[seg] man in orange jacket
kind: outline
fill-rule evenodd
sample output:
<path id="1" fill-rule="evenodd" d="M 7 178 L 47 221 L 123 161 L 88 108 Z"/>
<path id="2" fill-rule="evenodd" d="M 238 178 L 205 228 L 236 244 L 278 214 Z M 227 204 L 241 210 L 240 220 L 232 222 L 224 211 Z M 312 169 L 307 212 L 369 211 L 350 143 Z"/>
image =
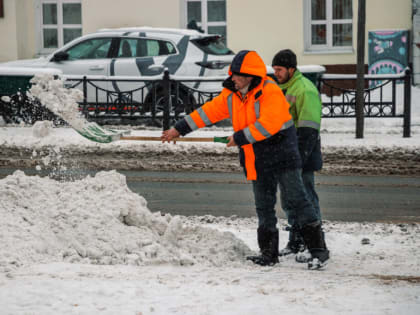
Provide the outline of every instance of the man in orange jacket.
<path id="1" fill-rule="evenodd" d="M 229 137 L 228 147 L 238 146 L 240 162 L 243 167 L 248 180 L 252 180 L 258 222 L 257 237 L 261 254 L 247 258 L 255 263 L 264 266 L 278 264 L 278 237 L 277 220 L 275 209 L 277 186 L 280 186 L 281 193 L 290 210 L 289 217 L 293 216 L 301 230 L 303 236 L 313 241 L 308 244 L 308 248 L 312 255 L 308 263 L 308 269 L 318 269 L 324 266 L 329 257 L 329 252 L 326 246 L 320 222 L 317 218 L 314 207 L 309 200 L 304 188 L 301 175 L 301 159 L 298 149 L 296 131 L 292 118 L 289 112 L 289 106 L 281 90 L 274 81 L 267 77 L 265 64 L 259 55 L 254 51 L 242 50 L 235 56 L 229 70 L 230 77 L 223 83 L 224 88 L 219 95 L 176 123 L 175 127 L 162 132 L 161 140 L 169 142 L 175 138 L 203 127 L 208 126 L 227 118 L 231 119 L 234 131 L 233 135 Z"/>

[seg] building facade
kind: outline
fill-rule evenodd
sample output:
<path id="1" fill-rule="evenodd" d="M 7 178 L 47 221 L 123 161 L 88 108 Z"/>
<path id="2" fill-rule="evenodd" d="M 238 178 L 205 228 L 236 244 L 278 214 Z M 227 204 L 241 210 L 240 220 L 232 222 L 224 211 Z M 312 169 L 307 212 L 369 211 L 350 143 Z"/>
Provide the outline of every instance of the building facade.
<path id="1" fill-rule="evenodd" d="M 271 64 L 272 57 L 279 49 L 290 48 L 296 52 L 299 64 L 319 64 L 324 65 L 333 72 L 347 72 L 356 64 L 357 24 L 358 0 L 267 0 L 261 1 L 247 0 L 74 0 L 0 0 L 0 62 L 19 59 L 26 59 L 48 54 L 72 39 L 83 34 L 90 33 L 102 28 L 110 28 L 143 26 L 185 28 L 192 21 L 201 29 L 207 32 L 222 34 L 226 39 L 227 45 L 234 51 L 245 49 L 256 50 L 267 64 Z M 368 0 L 366 11 L 366 32 L 377 30 L 407 30 L 412 34 L 413 26 L 413 0 Z M 366 63 L 368 50 L 368 37 L 366 33 Z M 418 51 L 412 51 L 409 56 L 419 56 Z M 412 45 L 412 50 L 419 49 L 416 45 Z"/>

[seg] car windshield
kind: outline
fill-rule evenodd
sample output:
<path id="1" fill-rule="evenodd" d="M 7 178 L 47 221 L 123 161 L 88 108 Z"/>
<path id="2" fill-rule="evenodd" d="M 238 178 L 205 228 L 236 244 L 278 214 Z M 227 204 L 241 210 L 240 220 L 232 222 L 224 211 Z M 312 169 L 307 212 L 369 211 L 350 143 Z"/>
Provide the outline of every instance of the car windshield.
<path id="1" fill-rule="evenodd" d="M 235 53 L 228 48 L 227 48 L 222 39 L 221 36 L 209 36 L 204 38 L 196 39 L 192 40 L 193 43 L 204 52 L 209 54 L 218 55 L 231 55 Z"/>

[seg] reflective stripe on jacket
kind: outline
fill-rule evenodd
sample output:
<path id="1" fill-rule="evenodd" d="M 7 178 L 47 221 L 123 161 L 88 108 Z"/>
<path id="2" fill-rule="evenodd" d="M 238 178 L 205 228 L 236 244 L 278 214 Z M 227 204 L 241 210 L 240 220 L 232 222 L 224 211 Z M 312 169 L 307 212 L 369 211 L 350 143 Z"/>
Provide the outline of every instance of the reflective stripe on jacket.
<path id="1" fill-rule="evenodd" d="M 232 63 L 229 74 L 236 73 L 252 75 L 253 79 L 247 93 L 244 97 L 235 89 L 230 77 L 224 83 L 225 87 L 220 94 L 211 101 L 206 103 L 186 117 L 183 122 L 178 123 L 175 127 L 182 135 L 202 127 L 209 126 L 223 119 L 230 118 L 233 126 L 235 143 L 240 147 L 240 160 L 245 169 L 248 180 L 254 180 L 277 167 L 287 167 L 291 168 L 302 167 L 297 147 L 296 131 L 289 110 L 289 106 L 281 90 L 276 83 L 266 76 L 266 66 L 260 57 L 254 51 L 242 51 L 236 55 Z"/>

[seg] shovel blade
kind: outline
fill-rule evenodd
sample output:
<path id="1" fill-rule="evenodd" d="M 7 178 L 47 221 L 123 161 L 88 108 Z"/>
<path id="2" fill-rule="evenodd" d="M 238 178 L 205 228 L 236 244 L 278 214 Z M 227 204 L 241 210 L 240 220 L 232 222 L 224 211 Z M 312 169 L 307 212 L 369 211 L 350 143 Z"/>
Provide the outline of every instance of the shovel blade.
<path id="1" fill-rule="evenodd" d="M 120 131 L 109 129 L 104 128 L 93 122 L 89 122 L 87 125 L 80 129 L 75 129 L 79 134 L 88 139 L 95 142 L 102 143 L 110 143 L 119 140 L 122 136 L 127 135 L 131 132 L 127 131 Z"/>

